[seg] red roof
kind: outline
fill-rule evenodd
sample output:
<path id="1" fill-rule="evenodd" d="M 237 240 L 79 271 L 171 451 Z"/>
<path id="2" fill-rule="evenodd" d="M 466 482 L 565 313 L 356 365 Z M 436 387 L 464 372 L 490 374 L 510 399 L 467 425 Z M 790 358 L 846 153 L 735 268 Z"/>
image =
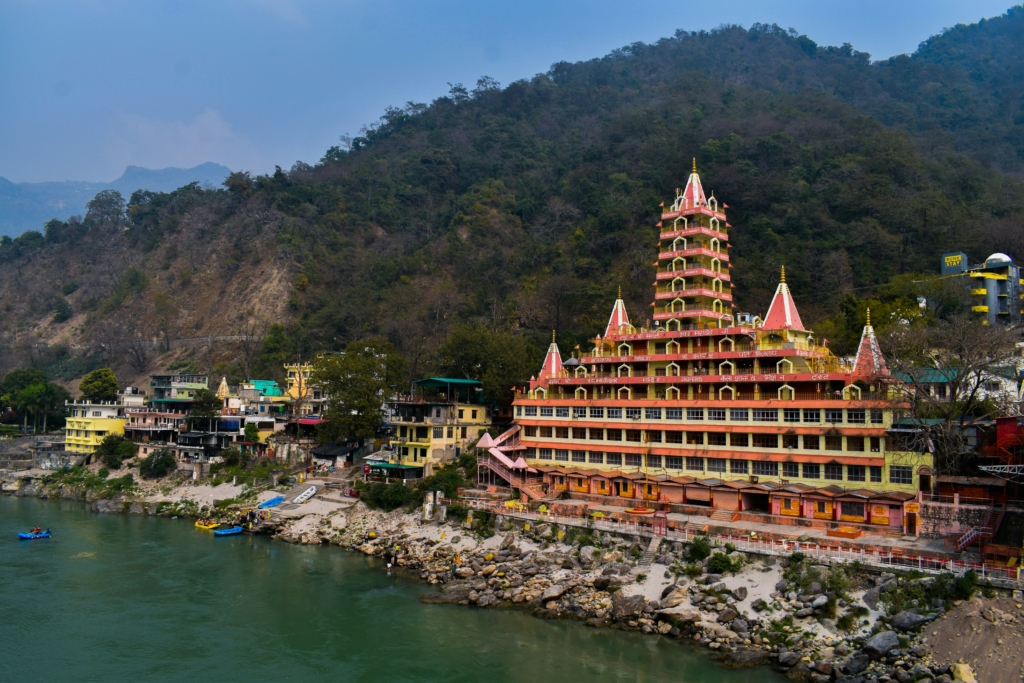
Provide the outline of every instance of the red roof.
<path id="1" fill-rule="evenodd" d="M 548 349 L 541 372 L 537 378 L 541 380 L 553 377 L 561 377 L 562 361 L 557 343 L 553 340 Z"/>
<path id="2" fill-rule="evenodd" d="M 866 324 L 863 330 L 854 364 L 854 373 L 867 377 L 872 377 L 889 374 L 876 336 L 870 322 L 870 311 L 868 311 Z"/>
<path id="3" fill-rule="evenodd" d="M 630 323 L 621 295 L 616 300 L 606 328 L 605 337 L 614 334 L 620 333 L 620 328 L 623 326 L 629 327 Z"/>
<path id="4" fill-rule="evenodd" d="M 791 293 L 785 281 L 785 273 L 783 268 L 782 277 L 762 326 L 766 330 L 779 329 L 787 329 L 804 330 L 804 328 Z"/>

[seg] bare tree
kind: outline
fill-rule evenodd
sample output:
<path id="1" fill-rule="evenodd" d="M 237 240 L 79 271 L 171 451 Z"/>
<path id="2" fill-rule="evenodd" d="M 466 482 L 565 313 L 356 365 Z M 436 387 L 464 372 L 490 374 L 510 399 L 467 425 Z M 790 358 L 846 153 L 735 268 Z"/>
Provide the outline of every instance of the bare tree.
<path id="1" fill-rule="evenodd" d="M 903 384 L 904 392 L 901 402 L 911 402 L 911 415 L 916 421 L 915 434 L 911 441 L 912 449 L 921 452 L 933 451 L 937 471 L 941 474 L 960 474 L 968 471 L 974 447 L 968 442 L 967 429 L 1000 408 L 984 398 L 983 382 L 999 368 L 1013 365 L 1019 333 L 1001 326 L 987 326 L 970 314 L 958 314 L 939 321 L 931 328 L 897 324 L 880 340 L 889 368 Z"/>
<path id="2" fill-rule="evenodd" d="M 238 333 L 240 337 L 239 347 L 246 381 L 252 378 L 252 368 L 261 351 L 263 342 L 267 334 L 268 326 L 265 321 L 248 319 L 241 327 Z"/>

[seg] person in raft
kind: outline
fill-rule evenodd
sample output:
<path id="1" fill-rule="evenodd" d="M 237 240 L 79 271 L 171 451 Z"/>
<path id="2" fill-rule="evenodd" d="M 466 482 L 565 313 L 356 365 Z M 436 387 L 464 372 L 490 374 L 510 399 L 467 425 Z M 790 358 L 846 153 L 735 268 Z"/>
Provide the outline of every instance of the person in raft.
<path id="1" fill-rule="evenodd" d="M 41 527 L 37 526 L 36 526 L 31 529 L 30 533 L 34 534 L 38 534 L 41 533 Z"/>

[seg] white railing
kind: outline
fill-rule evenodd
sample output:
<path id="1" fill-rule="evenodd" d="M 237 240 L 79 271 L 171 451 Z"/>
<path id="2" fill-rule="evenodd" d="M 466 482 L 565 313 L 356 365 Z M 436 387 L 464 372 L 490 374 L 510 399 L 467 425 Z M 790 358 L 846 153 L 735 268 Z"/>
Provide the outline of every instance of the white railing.
<path id="1" fill-rule="evenodd" d="M 979 578 L 1005 583 L 1010 587 L 1017 588 L 1023 587 L 1019 568 L 968 562 L 940 557 L 861 548 L 827 545 L 787 540 L 780 541 L 720 534 L 706 534 L 685 528 L 668 528 L 662 538 L 670 542 L 688 542 L 698 535 L 705 536 L 715 545 L 732 544 L 738 551 L 762 555 L 781 556 L 799 552 L 821 562 L 834 563 L 860 562 L 865 565 L 887 569 L 916 570 L 929 573 L 951 572 L 958 575 L 973 569 Z M 599 519 L 557 515 L 548 513 L 521 511 L 488 501 L 476 500 L 459 500 L 458 503 L 510 518 L 561 525 L 627 535 L 654 537 L 652 525 L 609 519 Z"/>

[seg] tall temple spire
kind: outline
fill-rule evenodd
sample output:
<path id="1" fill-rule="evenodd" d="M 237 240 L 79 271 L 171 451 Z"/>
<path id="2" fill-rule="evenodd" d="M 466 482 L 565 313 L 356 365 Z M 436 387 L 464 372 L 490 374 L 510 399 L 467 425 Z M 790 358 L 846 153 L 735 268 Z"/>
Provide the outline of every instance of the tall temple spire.
<path id="1" fill-rule="evenodd" d="M 552 330 L 552 341 L 545 357 L 542 369 L 538 377 L 541 381 L 555 377 L 560 377 L 562 370 L 562 360 L 556 340 L 556 335 L 555 330 Z"/>
<path id="2" fill-rule="evenodd" d="M 707 201 L 705 195 L 700 179 L 697 173 L 695 157 L 693 160 L 692 172 L 689 177 L 687 184 L 681 195 L 680 209 L 690 209 L 707 205 Z"/>
<path id="3" fill-rule="evenodd" d="M 610 335 L 619 333 L 622 326 L 629 328 L 630 324 L 629 320 L 622 297 L 621 286 L 618 287 L 618 297 L 614 304 L 613 309 L 606 328 L 605 337 Z"/>
<path id="4" fill-rule="evenodd" d="M 889 374 L 883 355 L 871 324 L 870 309 L 866 311 L 866 319 L 854 364 L 854 374 L 867 378 Z"/>
<path id="5" fill-rule="evenodd" d="M 803 330 L 804 328 L 791 293 L 785 279 L 784 265 L 781 270 L 780 281 L 762 326 L 765 329 L 788 329 Z"/>

